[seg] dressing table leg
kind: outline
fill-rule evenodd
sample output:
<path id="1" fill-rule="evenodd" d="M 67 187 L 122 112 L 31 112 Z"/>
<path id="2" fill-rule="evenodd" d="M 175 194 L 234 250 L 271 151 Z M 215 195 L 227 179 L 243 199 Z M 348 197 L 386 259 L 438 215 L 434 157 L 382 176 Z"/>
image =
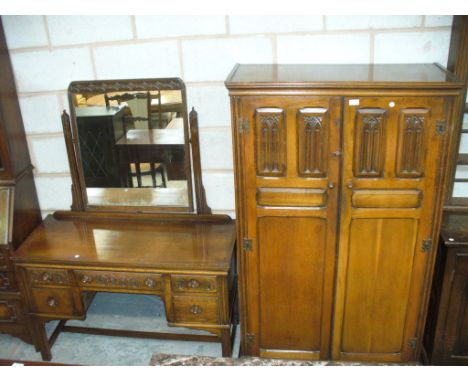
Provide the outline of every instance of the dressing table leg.
<path id="1" fill-rule="evenodd" d="M 37 346 L 40 350 L 43 361 L 50 361 L 52 358 L 52 356 L 49 342 L 45 328 L 45 322 L 39 319 L 32 319 L 32 325 L 35 335 L 37 342 Z"/>
<path id="2" fill-rule="evenodd" d="M 231 357 L 232 355 L 232 345 L 230 329 L 226 328 L 227 329 L 222 329 L 221 334 L 222 354 L 223 357 Z"/>

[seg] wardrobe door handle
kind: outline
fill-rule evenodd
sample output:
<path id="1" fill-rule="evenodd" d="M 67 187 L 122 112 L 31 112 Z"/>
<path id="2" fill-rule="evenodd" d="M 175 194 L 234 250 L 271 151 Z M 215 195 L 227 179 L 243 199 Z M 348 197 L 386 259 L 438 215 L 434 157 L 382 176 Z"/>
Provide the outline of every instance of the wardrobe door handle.
<path id="1" fill-rule="evenodd" d="M 349 181 L 346 186 L 348 189 L 353 189 L 353 182 L 351 181 Z"/>

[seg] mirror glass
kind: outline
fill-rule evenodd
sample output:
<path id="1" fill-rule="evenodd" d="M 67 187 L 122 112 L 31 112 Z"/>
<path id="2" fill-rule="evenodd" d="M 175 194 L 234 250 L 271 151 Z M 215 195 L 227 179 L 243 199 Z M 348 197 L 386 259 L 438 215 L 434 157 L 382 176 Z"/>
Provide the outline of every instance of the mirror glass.
<path id="1" fill-rule="evenodd" d="M 185 86 L 180 79 L 156 79 L 152 80 L 103 81 L 71 83 L 69 95 L 72 107 L 73 131 L 79 148 L 76 154 L 81 166 L 78 170 L 85 189 L 88 207 L 97 206 L 153 206 L 170 209 L 177 208 L 184 210 L 192 210 L 190 158 L 185 95 Z"/>
<path id="2" fill-rule="evenodd" d="M 0 245 L 7 245 L 11 240 L 13 205 L 13 188 L 9 187 L 0 187 Z"/>

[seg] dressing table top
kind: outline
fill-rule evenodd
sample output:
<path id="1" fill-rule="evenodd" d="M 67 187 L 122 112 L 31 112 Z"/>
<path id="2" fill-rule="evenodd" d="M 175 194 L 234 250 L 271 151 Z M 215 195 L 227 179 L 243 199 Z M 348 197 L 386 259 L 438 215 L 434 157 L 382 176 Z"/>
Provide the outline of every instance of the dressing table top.
<path id="1" fill-rule="evenodd" d="M 14 254 L 14 260 L 19 263 L 29 263 L 27 262 L 80 266 L 144 268 L 178 270 L 229 271 L 236 237 L 235 226 L 233 221 L 221 222 L 143 221 L 76 219 L 58 219 L 50 214 L 35 230 Z"/>

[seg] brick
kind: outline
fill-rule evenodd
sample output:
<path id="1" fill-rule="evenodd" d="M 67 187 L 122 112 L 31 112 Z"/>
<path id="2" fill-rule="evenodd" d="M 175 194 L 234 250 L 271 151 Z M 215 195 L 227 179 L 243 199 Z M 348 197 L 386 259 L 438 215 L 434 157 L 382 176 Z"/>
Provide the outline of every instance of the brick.
<path id="1" fill-rule="evenodd" d="M 47 16 L 47 20 L 51 42 L 53 46 L 111 41 L 116 41 L 132 39 L 133 35 L 130 16 L 62 16 Z"/>
<path id="2" fill-rule="evenodd" d="M 154 78 L 163 77 L 180 77 L 180 70 L 177 46 L 176 42 L 172 41 L 168 42 L 144 43 L 116 45 L 103 47 L 94 48 L 94 55 L 97 75 L 98 79 Z"/>
<path id="3" fill-rule="evenodd" d="M 220 129 L 206 128 L 201 128 L 200 134 L 201 164 L 203 169 L 220 169 L 224 170 L 233 168 L 232 141 L 231 132 L 229 128 Z"/>
<path id="4" fill-rule="evenodd" d="M 269 63 L 273 61 L 272 42 L 270 38 L 260 36 L 256 37 L 230 38 L 226 38 L 183 41 L 184 80 L 188 81 L 224 81 L 235 63 Z"/>
<path id="5" fill-rule="evenodd" d="M 375 38 L 374 59 L 374 63 L 429 63 L 436 62 L 446 67 L 450 40 L 450 31 L 432 31 L 430 32 L 417 32 L 377 34 Z"/>
<path id="6" fill-rule="evenodd" d="M 47 51 L 12 53 L 11 58 L 16 81 L 16 85 L 19 92 L 33 92 L 62 90 L 67 89 L 70 82 L 76 80 L 90 80 L 94 77 L 92 69 L 91 57 L 89 49 L 85 48 L 73 48 L 71 49 L 56 49 Z"/>
<path id="7" fill-rule="evenodd" d="M 36 168 L 36 172 L 43 173 L 66 173 L 70 171 L 68 161 L 64 137 L 48 137 L 34 136 L 29 138 L 29 146 L 33 160 L 33 164 Z"/>
<path id="8" fill-rule="evenodd" d="M 2 16 L 2 22 L 8 47 L 10 49 L 24 48 L 48 46 L 48 40 L 44 21 L 42 16 L 26 16 Z"/>
<path id="9" fill-rule="evenodd" d="M 226 24 L 224 16 L 135 16 L 136 29 L 138 38 L 161 38 L 177 36 L 209 35 L 216 34 L 226 34 Z"/>
<path id="10" fill-rule="evenodd" d="M 262 33 L 302 32 L 317 31 L 323 29 L 323 20 L 322 16 L 229 16 L 230 30 L 231 34 Z"/>
<path id="11" fill-rule="evenodd" d="M 203 182 L 206 193 L 207 202 L 210 208 L 220 210 L 235 210 L 234 178 L 233 173 L 225 173 L 205 172 L 203 175 Z"/>
<path id="12" fill-rule="evenodd" d="M 35 182 L 40 206 L 41 210 L 69 210 L 72 203 L 71 186 L 72 182 L 70 176 L 53 176 L 49 177 L 43 176 L 35 176 Z"/>
<path id="13" fill-rule="evenodd" d="M 215 127 L 230 126 L 230 107 L 227 89 L 222 85 L 217 85 L 215 86 L 187 86 L 187 104 L 189 111 L 193 106 L 198 113 L 199 123 L 200 127 Z"/>
<path id="14" fill-rule="evenodd" d="M 19 97 L 19 101 L 21 110 L 22 117 L 26 133 L 29 134 L 46 133 L 61 132 L 62 128 L 60 116 L 61 112 L 58 100 L 57 95 L 54 94 L 50 95 L 42 95 L 23 97 Z"/>
<path id="15" fill-rule="evenodd" d="M 398 28 L 408 28 L 421 26 L 422 20 L 422 16 L 365 16 L 343 15 L 338 15 L 336 16 L 326 16 L 326 28 L 330 30 L 348 30 L 352 29 L 357 30 L 375 29 Z"/>
<path id="16" fill-rule="evenodd" d="M 300 36 L 279 36 L 277 44 L 278 56 L 278 63 L 368 63 L 370 60 L 370 35 L 366 33 L 353 33 L 344 35 L 322 35 Z"/>

